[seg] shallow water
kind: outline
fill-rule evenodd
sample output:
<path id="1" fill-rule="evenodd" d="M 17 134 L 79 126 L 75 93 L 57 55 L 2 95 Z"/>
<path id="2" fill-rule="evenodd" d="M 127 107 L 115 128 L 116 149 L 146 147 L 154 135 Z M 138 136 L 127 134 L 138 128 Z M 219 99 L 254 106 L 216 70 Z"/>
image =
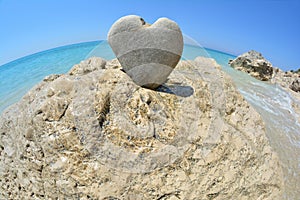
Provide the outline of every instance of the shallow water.
<path id="1" fill-rule="evenodd" d="M 244 97 L 261 115 L 265 123 L 267 136 L 273 149 L 276 151 L 281 161 L 283 169 L 286 188 L 285 199 L 299 199 L 300 195 L 299 187 L 300 189 L 300 125 L 298 120 L 300 116 L 297 114 L 292 106 L 292 103 L 300 105 L 300 102 L 295 99 L 287 92 L 280 87 L 275 85 L 256 80 L 256 79 L 244 73 L 232 69 L 225 65 L 222 69 L 229 74 L 234 81 L 238 89 Z"/>
<path id="2" fill-rule="evenodd" d="M 298 102 L 285 91 L 278 86 L 259 81 L 244 73 L 235 70 L 228 66 L 228 60 L 234 58 L 234 56 L 214 50 L 201 48 L 201 47 L 187 44 L 184 46 L 183 59 L 188 60 L 193 59 L 198 56 L 212 57 L 220 64 L 225 72 L 231 76 L 238 89 L 245 98 L 261 115 L 266 125 L 266 131 L 272 147 L 278 154 L 282 162 L 287 190 L 285 195 L 285 199 L 297 199 L 300 195 L 299 189 L 300 185 L 300 125 L 298 121 L 299 117 L 290 104 L 294 103 L 300 106 L 300 102 Z M 18 101 L 30 88 L 43 79 L 46 75 L 53 74 L 66 73 L 72 66 L 89 57 L 95 56 L 99 56 L 109 60 L 115 57 L 106 41 L 91 42 L 76 44 L 52 49 L 25 57 L 4 65 L 0 66 L 0 113 L 10 105 Z"/>

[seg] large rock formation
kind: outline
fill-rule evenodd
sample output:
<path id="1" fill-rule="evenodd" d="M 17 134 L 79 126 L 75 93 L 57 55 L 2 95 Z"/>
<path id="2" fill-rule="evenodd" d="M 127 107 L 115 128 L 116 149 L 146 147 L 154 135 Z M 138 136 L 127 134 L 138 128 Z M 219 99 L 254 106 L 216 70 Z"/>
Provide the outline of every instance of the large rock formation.
<path id="1" fill-rule="evenodd" d="M 122 66 L 124 70 L 133 80 L 138 85 L 154 89 L 156 88 L 166 81 L 169 75 L 176 66 L 181 57 L 183 49 L 183 37 L 180 28 L 175 22 L 165 18 L 161 18 L 151 25 L 147 24 L 141 17 L 134 15 L 130 15 L 121 18 L 113 24 L 108 34 L 108 41 L 112 49 Z"/>
<path id="2" fill-rule="evenodd" d="M 137 85 L 122 71 L 117 60 L 106 62 L 99 58 L 91 58 L 75 66 L 68 74 L 48 76 L 17 103 L 5 111 L 0 119 L 0 199 L 181 199 L 280 199 L 284 188 L 281 168 L 276 155 L 272 152 L 265 134 L 264 125 L 259 115 L 243 98 L 236 90 L 231 81 L 221 70 L 214 60 L 206 58 L 198 58 L 193 61 L 181 61 L 171 75 L 166 83 L 155 91 L 143 88 Z"/>
<path id="3" fill-rule="evenodd" d="M 236 59 L 229 61 L 229 64 L 234 68 L 248 73 L 252 76 L 258 79 L 263 81 L 267 81 L 271 79 L 272 77 L 273 71 L 272 64 L 263 57 L 262 54 L 257 52 L 253 50 L 250 51 L 245 53 L 237 57 Z"/>

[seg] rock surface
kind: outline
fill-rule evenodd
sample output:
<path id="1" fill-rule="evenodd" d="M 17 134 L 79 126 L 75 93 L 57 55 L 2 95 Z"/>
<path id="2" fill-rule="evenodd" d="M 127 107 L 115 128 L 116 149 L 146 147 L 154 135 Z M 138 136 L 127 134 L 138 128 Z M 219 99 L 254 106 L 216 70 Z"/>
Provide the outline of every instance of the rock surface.
<path id="1" fill-rule="evenodd" d="M 137 84 L 149 88 L 155 89 L 167 80 L 167 78 L 179 61 L 183 50 L 183 37 L 180 28 L 175 22 L 165 18 L 161 18 L 151 25 L 147 24 L 140 16 L 130 15 L 121 18 L 113 24 L 108 34 L 108 41 L 113 51 L 121 64 L 121 65 L 124 70 L 133 80 Z"/>
<path id="2" fill-rule="evenodd" d="M 283 87 L 284 88 L 289 89 L 295 92 L 300 92 L 300 74 L 291 72 L 285 72 L 277 68 L 274 68 L 274 73 L 271 80 L 271 83 L 277 84 Z"/>
<path id="3" fill-rule="evenodd" d="M 239 56 L 235 59 L 230 61 L 229 64 L 234 68 L 248 73 L 252 76 L 258 79 L 263 81 L 267 81 L 271 79 L 272 77 L 273 71 L 272 64 L 263 57 L 262 54 L 257 52 L 253 50 L 250 51 L 245 53 Z"/>
<path id="4" fill-rule="evenodd" d="M 296 92 L 300 92 L 300 79 L 296 79 L 298 80 L 294 80 L 290 86 L 290 89 Z"/>
<path id="5" fill-rule="evenodd" d="M 221 70 L 214 60 L 206 58 L 198 58 L 193 61 L 181 61 L 171 75 L 166 83 L 155 91 L 143 88 L 137 85 L 122 71 L 117 60 L 106 62 L 98 58 L 92 58 L 75 66 L 68 74 L 48 76 L 17 103 L 5 111 L 0 119 L 0 199 L 273 199 L 280 199 L 284 189 L 282 172 L 277 156 L 272 152 L 265 134 L 264 125 L 259 115 L 243 98 L 236 90 L 231 81 Z"/>

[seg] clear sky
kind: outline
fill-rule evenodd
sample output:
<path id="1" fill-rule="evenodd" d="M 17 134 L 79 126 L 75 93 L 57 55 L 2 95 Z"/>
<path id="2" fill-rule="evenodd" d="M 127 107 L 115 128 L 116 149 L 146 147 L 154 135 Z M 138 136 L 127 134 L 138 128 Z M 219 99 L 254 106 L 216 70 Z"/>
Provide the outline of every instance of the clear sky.
<path id="1" fill-rule="evenodd" d="M 286 70 L 300 68 L 300 0 L 294 0 L 109 0 L 105 1 L 97 0 L 0 0 L 0 65 L 30 54 L 52 48 L 69 44 L 105 39 L 110 26 L 119 18 L 125 15 L 134 14 L 142 16 L 147 23 L 153 23 L 158 17 L 167 17 L 177 22 L 185 34 L 193 38 L 203 46 L 236 55 L 240 54 L 252 49 L 259 51 L 276 66 Z"/>

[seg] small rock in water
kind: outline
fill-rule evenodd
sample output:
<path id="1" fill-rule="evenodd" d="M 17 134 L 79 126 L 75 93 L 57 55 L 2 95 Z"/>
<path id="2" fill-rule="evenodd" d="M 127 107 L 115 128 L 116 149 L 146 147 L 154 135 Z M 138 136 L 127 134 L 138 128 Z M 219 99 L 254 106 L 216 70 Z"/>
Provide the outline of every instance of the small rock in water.
<path id="1" fill-rule="evenodd" d="M 124 70 L 133 80 L 137 84 L 151 89 L 155 89 L 167 80 L 167 78 L 176 66 L 181 57 L 183 49 L 183 38 L 182 33 L 179 27 L 175 22 L 165 18 L 161 18 L 151 25 L 147 24 L 140 16 L 130 15 L 121 18 L 113 24 L 108 34 L 108 41 L 112 49 L 122 66 Z"/>

